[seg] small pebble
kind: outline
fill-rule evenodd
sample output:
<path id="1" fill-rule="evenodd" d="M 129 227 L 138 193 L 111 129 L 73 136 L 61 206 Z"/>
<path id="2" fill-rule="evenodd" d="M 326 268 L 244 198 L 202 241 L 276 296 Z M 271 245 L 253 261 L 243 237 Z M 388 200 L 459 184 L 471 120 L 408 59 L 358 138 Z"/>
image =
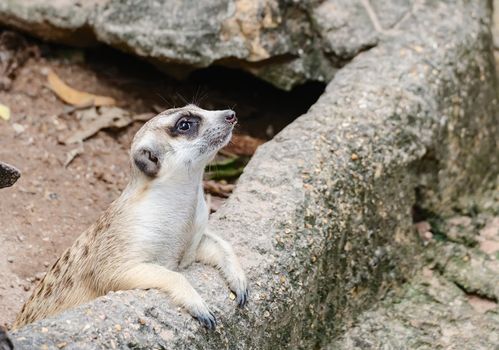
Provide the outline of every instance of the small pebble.
<path id="1" fill-rule="evenodd" d="M 352 244 L 350 242 L 346 242 L 344 248 L 345 251 L 348 252 L 352 250 Z"/>
<path id="2" fill-rule="evenodd" d="M 9 263 L 13 263 L 14 262 L 14 258 L 12 257 L 8 257 L 7 260 Z"/>
<path id="3" fill-rule="evenodd" d="M 41 67 L 40 69 L 40 73 L 43 75 L 48 75 L 50 71 L 50 68 L 46 67 Z"/>
<path id="4" fill-rule="evenodd" d="M 16 134 L 17 135 L 23 133 L 25 131 L 25 127 L 22 125 L 17 123 L 13 123 L 12 126 Z"/>
<path id="5" fill-rule="evenodd" d="M 354 161 L 358 160 L 359 158 L 357 154 L 353 153 L 351 156 L 351 159 Z"/>

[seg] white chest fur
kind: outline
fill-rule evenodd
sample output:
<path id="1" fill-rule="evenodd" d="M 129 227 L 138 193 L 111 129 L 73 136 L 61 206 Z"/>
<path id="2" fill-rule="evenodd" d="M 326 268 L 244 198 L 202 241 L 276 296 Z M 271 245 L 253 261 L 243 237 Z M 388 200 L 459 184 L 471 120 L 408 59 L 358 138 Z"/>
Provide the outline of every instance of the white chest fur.
<path id="1" fill-rule="evenodd" d="M 182 259 L 184 254 L 193 245 L 197 246 L 208 221 L 208 212 L 201 184 L 158 184 L 156 188 L 149 189 L 137 203 L 133 211 L 134 221 L 134 227 L 132 231 L 132 249 L 135 256 L 142 260 L 159 264 L 173 270 L 177 269 L 179 263 Z"/>

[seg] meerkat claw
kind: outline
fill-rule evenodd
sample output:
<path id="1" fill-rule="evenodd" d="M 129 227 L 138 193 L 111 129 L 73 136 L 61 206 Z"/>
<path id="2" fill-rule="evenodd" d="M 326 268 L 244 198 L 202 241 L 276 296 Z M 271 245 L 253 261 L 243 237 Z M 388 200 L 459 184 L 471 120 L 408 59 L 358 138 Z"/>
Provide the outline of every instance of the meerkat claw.
<path id="1" fill-rule="evenodd" d="M 237 296 L 236 301 L 239 307 L 242 308 L 246 305 L 248 300 L 249 294 L 249 290 L 247 289 L 245 289 L 243 293 L 237 293 Z"/>
<path id="2" fill-rule="evenodd" d="M 210 311 L 208 315 L 203 315 L 193 316 L 196 320 L 200 322 L 203 326 L 210 330 L 214 330 L 215 329 L 217 325 L 217 321 L 215 315 Z"/>

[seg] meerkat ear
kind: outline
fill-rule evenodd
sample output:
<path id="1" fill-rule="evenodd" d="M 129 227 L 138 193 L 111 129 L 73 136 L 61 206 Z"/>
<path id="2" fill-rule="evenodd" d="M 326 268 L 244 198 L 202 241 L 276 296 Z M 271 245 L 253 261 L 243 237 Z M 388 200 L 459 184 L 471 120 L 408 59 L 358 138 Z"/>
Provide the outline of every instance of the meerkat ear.
<path id="1" fill-rule="evenodd" d="M 140 147 L 134 152 L 133 157 L 134 162 L 138 169 L 139 169 L 146 175 L 150 177 L 154 177 L 158 174 L 161 167 L 161 163 L 162 155 L 160 150 L 156 147 Z"/>

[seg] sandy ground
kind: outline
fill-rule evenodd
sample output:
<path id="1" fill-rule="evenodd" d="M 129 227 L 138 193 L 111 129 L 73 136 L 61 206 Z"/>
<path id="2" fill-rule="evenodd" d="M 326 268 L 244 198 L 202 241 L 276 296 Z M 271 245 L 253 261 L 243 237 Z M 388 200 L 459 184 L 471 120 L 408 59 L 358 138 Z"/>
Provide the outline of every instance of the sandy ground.
<path id="1" fill-rule="evenodd" d="M 193 101 L 205 108 L 235 108 L 242 126 L 238 132 L 267 139 L 305 111 L 315 100 L 324 87 L 319 85 L 301 88 L 291 93 L 284 93 L 245 75 L 214 69 L 195 74 L 188 81 L 180 83 L 167 78 L 148 65 L 110 50 L 102 49 L 86 52 L 30 41 L 15 48 L 9 57 L 19 66 L 9 71 L 11 81 L 0 85 L 0 103 L 10 107 L 12 116 L 9 121 L 0 120 L 0 159 L 21 169 L 22 176 L 14 186 L 0 191 L 0 325 L 9 325 L 45 271 L 85 228 L 95 221 L 98 216 L 119 194 L 126 184 L 128 175 L 128 150 L 132 137 L 141 124 L 135 123 L 125 129 L 101 131 L 83 143 L 83 152 L 66 167 L 64 165 L 71 151 L 80 147 L 63 145 L 59 141 L 62 136 L 71 134 L 79 125 L 76 113 L 65 113 L 69 108 L 47 88 L 47 72 L 52 69 L 69 85 L 80 90 L 113 97 L 118 101 L 118 106 L 135 113 L 156 112 Z"/>

